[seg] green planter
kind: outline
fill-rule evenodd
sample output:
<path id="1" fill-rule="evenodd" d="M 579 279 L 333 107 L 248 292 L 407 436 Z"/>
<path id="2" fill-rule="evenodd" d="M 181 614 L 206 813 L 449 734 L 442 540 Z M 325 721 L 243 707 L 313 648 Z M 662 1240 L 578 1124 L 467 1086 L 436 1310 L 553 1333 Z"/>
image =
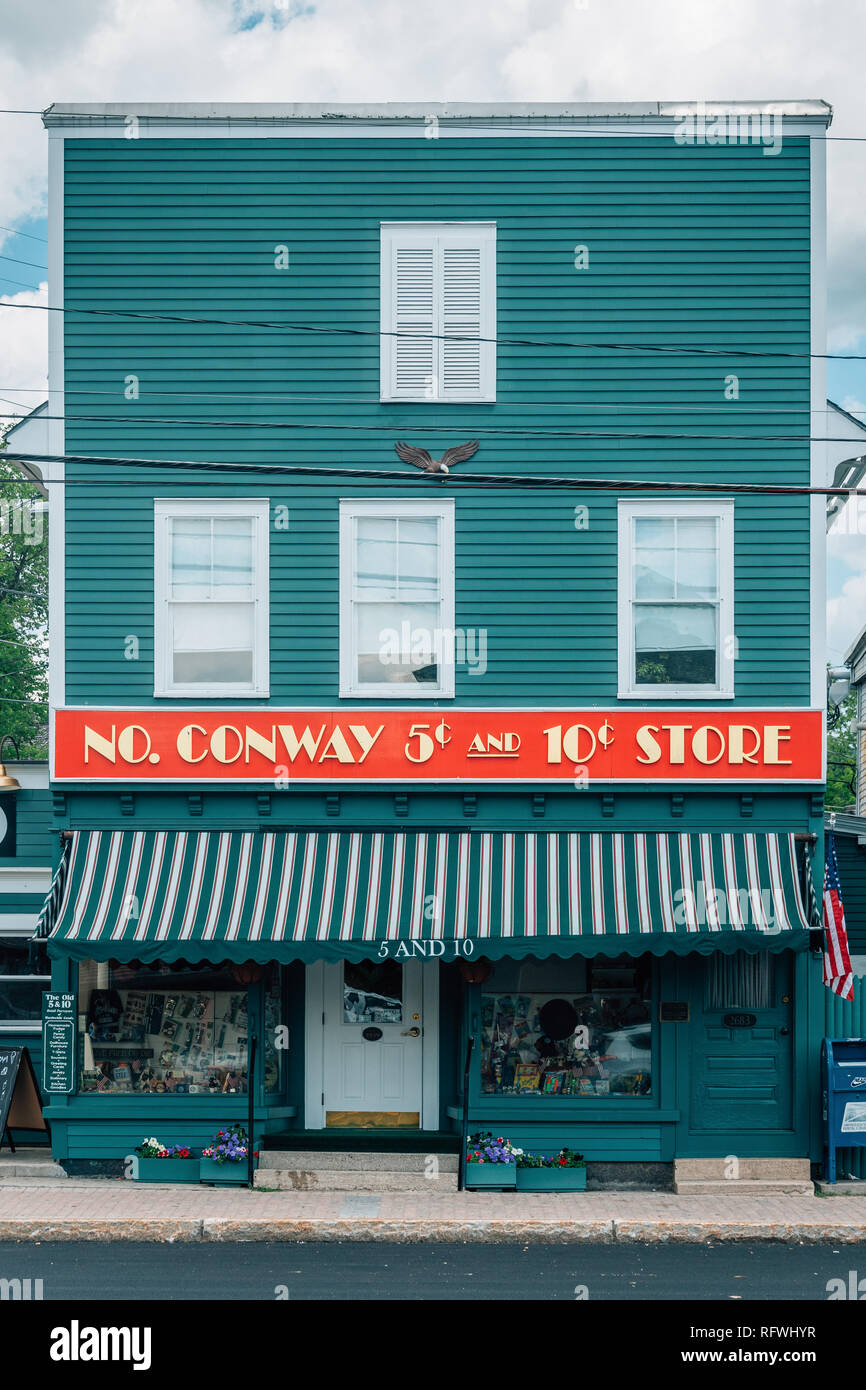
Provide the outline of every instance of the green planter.
<path id="1" fill-rule="evenodd" d="M 516 1165 L 512 1163 L 476 1163 L 466 1163 L 465 1172 L 465 1185 L 467 1189 L 514 1189 L 516 1185 Z"/>
<path id="2" fill-rule="evenodd" d="M 218 1185 L 225 1185 L 246 1186 L 248 1182 L 248 1163 L 246 1159 L 239 1162 L 230 1162 L 218 1163 L 209 1158 L 202 1158 L 198 1165 L 198 1180 L 202 1183 Z"/>
<path id="3" fill-rule="evenodd" d="M 517 1191 L 584 1191 L 586 1187 L 587 1167 L 562 1167 L 542 1168 L 520 1167 L 516 1169 Z"/>
<path id="4" fill-rule="evenodd" d="M 165 1159 L 137 1157 L 137 1181 L 146 1182 L 177 1183 L 197 1183 L 199 1179 L 199 1160 L 193 1158 L 187 1159 Z"/>

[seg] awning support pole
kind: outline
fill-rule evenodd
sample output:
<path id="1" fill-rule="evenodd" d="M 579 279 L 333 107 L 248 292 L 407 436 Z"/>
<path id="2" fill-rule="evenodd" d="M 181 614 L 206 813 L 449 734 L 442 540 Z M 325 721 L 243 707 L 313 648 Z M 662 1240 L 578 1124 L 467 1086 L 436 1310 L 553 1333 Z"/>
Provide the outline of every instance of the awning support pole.
<path id="1" fill-rule="evenodd" d="M 458 1185 L 458 1191 L 465 1191 L 465 1176 L 466 1156 L 468 1144 L 468 1122 L 470 1074 L 471 1059 L 475 1041 L 474 1034 L 470 1032 L 467 1043 L 464 1071 L 461 1137 L 461 1152 L 459 1162 Z"/>
<path id="2" fill-rule="evenodd" d="M 257 1045 L 257 1038 L 254 1034 L 249 1037 L 249 1053 L 247 1086 L 248 1084 L 248 1187 L 252 1188 L 254 1184 L 254 1124 L 255 1102 L 255 1069 Z"/>

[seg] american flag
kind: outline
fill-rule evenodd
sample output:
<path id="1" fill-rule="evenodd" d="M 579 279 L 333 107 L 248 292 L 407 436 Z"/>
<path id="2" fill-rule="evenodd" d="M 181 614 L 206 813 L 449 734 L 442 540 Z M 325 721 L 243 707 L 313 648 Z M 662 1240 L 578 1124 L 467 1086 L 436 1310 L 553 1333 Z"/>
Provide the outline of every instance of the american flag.
<path id="1" fill-rule="evenodd" d="M 823 982 L 838 995 L 848 1000 L 854 1000 L 853 980 L 834 838 L 832 831 L 828 834 L 823 893 L 823 921 L 824 929 Z"/>

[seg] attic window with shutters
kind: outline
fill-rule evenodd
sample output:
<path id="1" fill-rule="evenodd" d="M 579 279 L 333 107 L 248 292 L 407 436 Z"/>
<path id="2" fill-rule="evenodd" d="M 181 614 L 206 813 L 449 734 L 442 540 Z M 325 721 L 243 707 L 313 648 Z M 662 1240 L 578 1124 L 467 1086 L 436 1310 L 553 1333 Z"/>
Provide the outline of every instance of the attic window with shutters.
<path id="1" fill-rule="evenodd" d="M 381 231 L 381 357 L 380 396 L 383 401 L 495 401 L 496 369 L 496 312 L 495 223 L 452 223 L 448 224 L 383 224 Z"/>

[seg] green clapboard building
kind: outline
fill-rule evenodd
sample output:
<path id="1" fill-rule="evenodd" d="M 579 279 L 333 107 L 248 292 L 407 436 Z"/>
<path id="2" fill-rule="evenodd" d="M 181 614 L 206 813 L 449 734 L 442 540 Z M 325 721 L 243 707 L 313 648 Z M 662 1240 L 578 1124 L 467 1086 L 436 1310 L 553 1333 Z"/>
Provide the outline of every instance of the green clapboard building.
<path id="1" fill-rule="evenodd" d="M 816 1072 L 825 1002 L 807 887 L 823 870 L 824 501 L 795 490 L 824 482 L 824 365 L 824 102 L 730 106 L 55 106 L 50 109 L 50 302 L 51 380 L 38 466 L 51 501 L 53 887 L 41 919 L 56 992 L 75 994 L 80 1046 L 74 1092 L 46 1097 L 55 1156 L 75 1171 L 123 1159 L 145 1135 L 201 1146 L 223 1122 L 244 1123 L 252 1090 L 256 1144 L 271 1149 L 367 1143 L 454 1148 L 462 1123 L 546 1152 L 566 1145 L 586 1155 L 591 1179 L 676 1169 L 676 1182 L 721 1174 L 727 1156 L 753 1161 L 743 1176 L 807 1175 L 821 1148 Z"/>

